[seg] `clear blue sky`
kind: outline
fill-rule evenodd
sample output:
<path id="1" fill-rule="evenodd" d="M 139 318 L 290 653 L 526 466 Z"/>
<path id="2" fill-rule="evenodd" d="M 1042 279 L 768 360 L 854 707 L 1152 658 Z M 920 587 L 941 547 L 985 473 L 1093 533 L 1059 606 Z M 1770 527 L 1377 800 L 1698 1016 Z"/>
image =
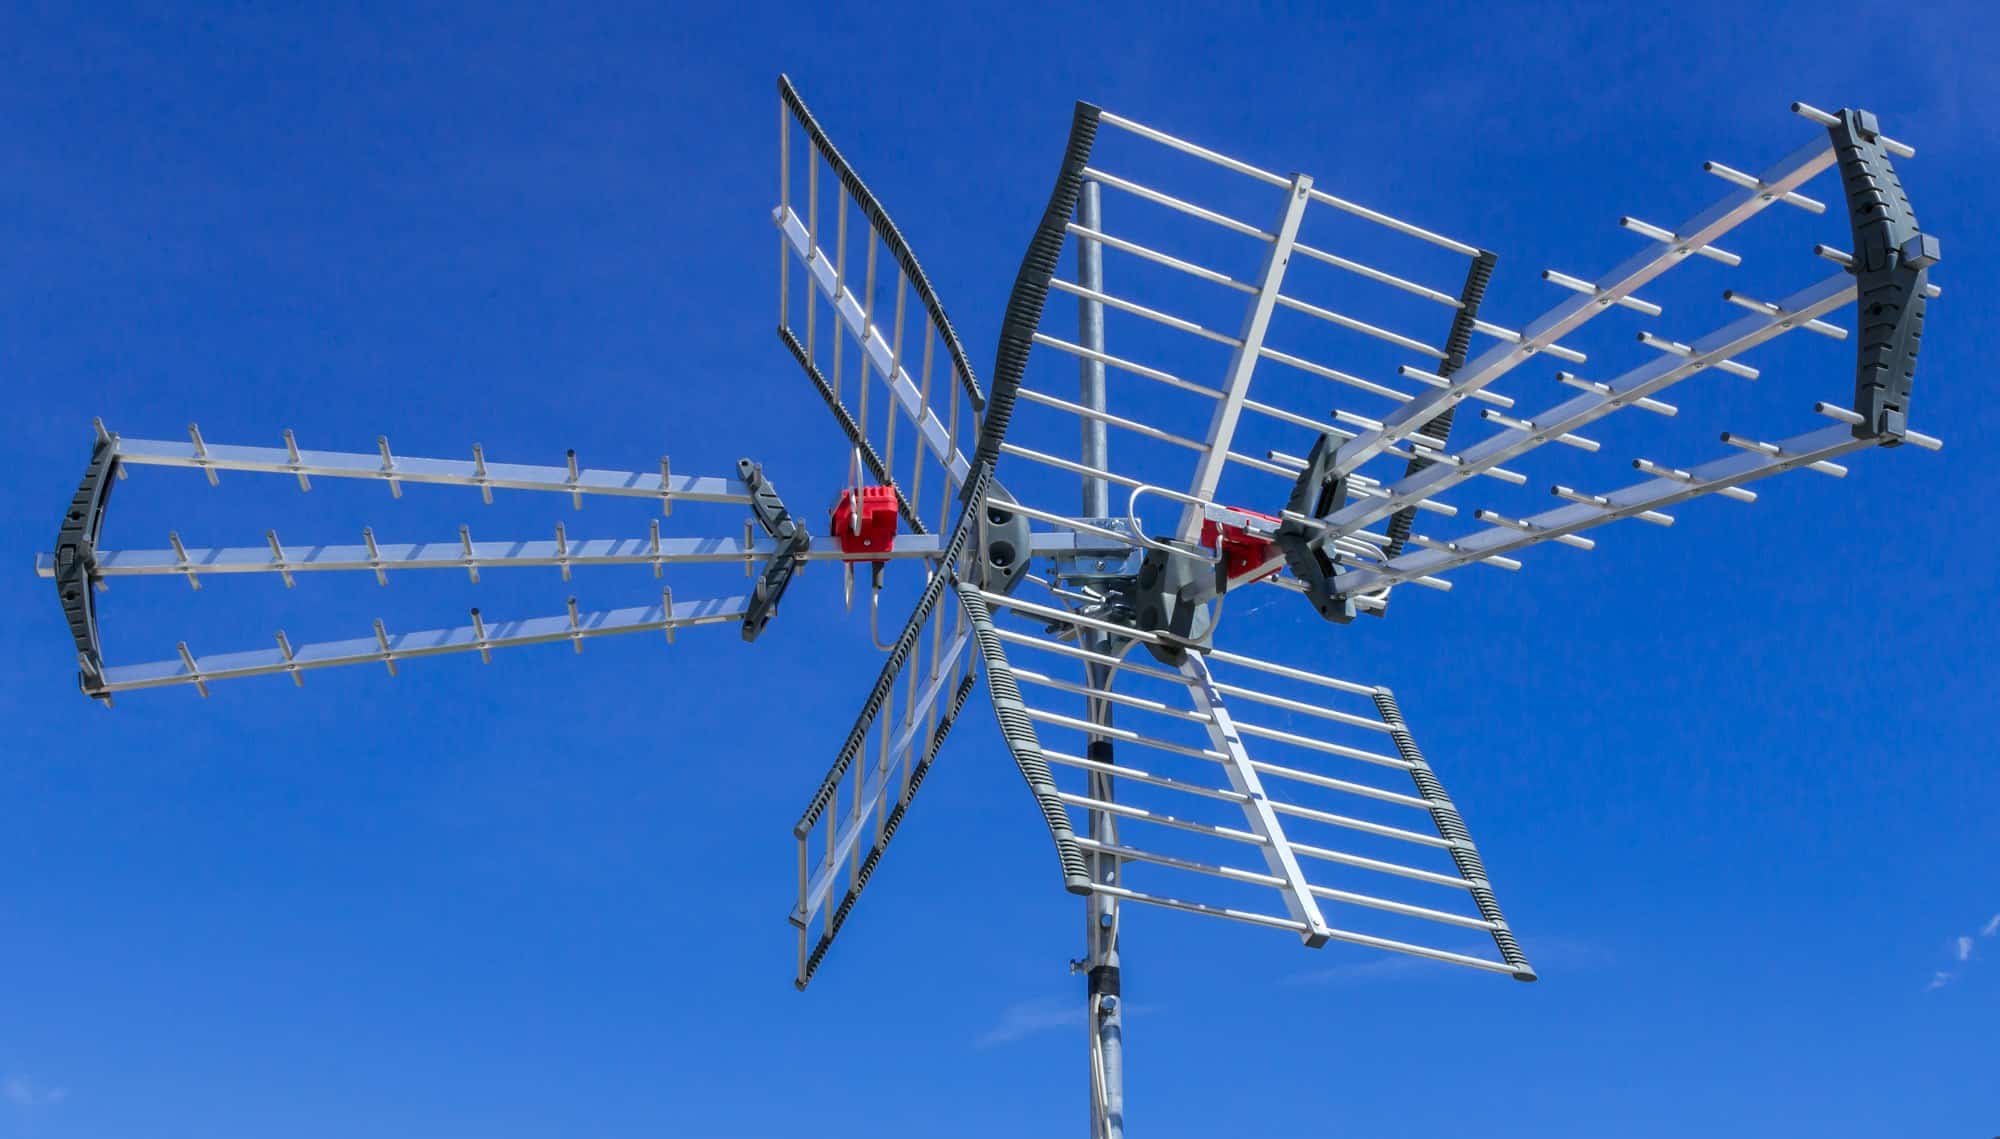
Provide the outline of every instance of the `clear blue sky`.
<path id="1" fill-rule="evenodd" d="M 0 22 L 0 360 L 14 424 L 0 484 L 0 718 L 0 1136 L 107 1137 L 986 1136 L 1081 1133 L 1085 1120 L 1077 905 L 1054 887 L 1040 830 L 982 707 L 945 759 L 849 932 L 808 995 L 792 992 L 790 824 L 847 724 L 866 669 L 829 573 L 809 574 L 765 641 L 748 650 L 730 633 L 416 664 L 395 681 L 375 670 L 130 696 L 109 713 L 76 696 L 53 590 L 31 573 L 87 456 L 93 414 L 129 435 L 175 438 L 192 418 L 212 440 L 366 449 L 385 431 L 402 452 L 587 461 L 720 474 L 751 453 L 815 512 L 840 472 L 821 410 L 772 336 L 775 74 L 788 71 L 916 244 L 982 372 L 1023 240 L 1041 208 L 1073 98 L 1083 97 L 1477 240 L 1502 254 L 1495 318 L 1519 322 L 1550 301 L 1541 266 L 1593 274 L 1630 249 L 1614 218 L 1673 214 L 1707 197 L 1702 159 L 1755 167 L 1805 137 L 1787 102 L 1868 106 L 1921 151 L 1905 181 L 1945 253 L 1913 418 L 1948 450 L 1860 455 L 1845 483 L 1794 474 L 1753 508 L 1694 503 L 1671 532 L 1625 524 L 1589 557 L 1542 549 L 1522 574 L 1473 573 L 1361 632 L 1372 678 L 1392 684 L 1473 825 L 1541 984 L 1457 974 L 1153 913 L 1127 919 L 1130 1134 L 1980 1136 L 2000 1133 L 2000 935 L 1996 862 L 1994 401 L 1995 17 L 1982 6 L 1684 5 L 1599 19 L 1560 6 L 1245 12 L 775 8 L 753 11 L 360 8 L 338 17 L 14 5 Z M 298 639 L 457 622 L 468 603 L 521 614 L 650 598 L 644 573 L 561 582 L 342 584 L 126 582 L 104 600 L 113 660 L 261 646 L 280 623 Z M 354 540 L 364 522 L 406 538 L 643 525 L 644 512 L 316 486 L 314 493 L 139 471 L 113 502 L 115 544 L 158 547 L 169 524 L 203 542 Z"/>

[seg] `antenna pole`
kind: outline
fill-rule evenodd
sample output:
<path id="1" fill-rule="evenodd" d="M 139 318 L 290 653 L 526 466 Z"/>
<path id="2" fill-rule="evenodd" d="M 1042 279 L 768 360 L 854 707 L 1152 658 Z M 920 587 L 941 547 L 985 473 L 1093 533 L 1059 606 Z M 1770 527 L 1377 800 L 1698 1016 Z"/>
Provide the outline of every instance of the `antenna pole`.
<path id="1" fill-rule="evenodd" d="M 1122 1016 L 1117 899 L 1094 893 L 1086 900 L 1087 976 L 1086 1027 L 1090 1037 L 1091 1139 L 1123 1139 Z M 1078 285 L 1096 295 L 1103 292 L 1101 245 L 1081 238 L 1076 245 Z M 1082 419 L 1081 462 L 1088 468 L 1108 470 L 1106 425 L 1101 419 Z M 1090 351 L 1102 353 L 1105 347 L 1102 303 L 1087 298 L 1079 300 L 1079 344 Z M 1105 408 L 1105 366 L 1095 359 L 1080 359 L 1080 404 L 1097 411 Z M 1107 480 L 1085 476 L 1082 481 L 1082 511 L 1086 517 L 1099 520 L 1110 515 Z M 1099 186 L 1093 181 L 1083 182 L 1076 211 L 1080 227 L 1101 233 Z M 1089 833 L 1096 842 L 1112 846 L 1117 842 L 1115 817 L 1103 811 L 1089 812 Z M 1089 861 L 1093 881 L 1117 884 L 1120 870 L 1115 856 L 1092 854 Z M 1113 778 L 1094 772 L 1089 778 L 1091 798 L 1106 802 L 1113 801 Z M 1107 764 L 1113 762 L 1111 740 L 1093 735 L 1088 746 L 1090 759 Z M 1088 686 L 1094 690 L 1109 690 L 1112 677 L 1108 666 L 1087 665 Z M 1110 726 L 1112 713 L 1110 701 L 1090 699 L 1088 714 L 1092 724 Z M 1109 635 L 1097 635 L 1085 647 L 1108 654 L 1117 651 Z"/>

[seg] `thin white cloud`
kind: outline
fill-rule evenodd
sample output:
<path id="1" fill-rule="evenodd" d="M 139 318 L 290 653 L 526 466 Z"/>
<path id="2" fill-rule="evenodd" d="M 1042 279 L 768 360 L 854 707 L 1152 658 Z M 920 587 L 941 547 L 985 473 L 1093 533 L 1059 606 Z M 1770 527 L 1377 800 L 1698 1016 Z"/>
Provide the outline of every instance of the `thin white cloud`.
<path id="1" fill-rule="evenodd" d="M 1970 962 L 1975 952 L 1976 944 L 1974 935 L 1958 935 L 1949 941 L 1951 957 L 1956 963 L 1963 965 Z M 1922 991 L 1931 992 L 1943 987 L 1958 976 L 1957 971 L 1936 970 Z M 1979 927 L 1977 937 L 1992 937 L 2000 933 L 2000 914 L 1995 914 Z"/>
<path id="2" fill-rule="evenodd" d="M 1030 1036 L 1054 1029 L 1081 1027 L 1084 1019 L 1083 1002 L 1079 999 L 1038 998 L 1014 1003 L 1004 1010 L 998 1023 L 974 1040 L 975 1047 L 985 1048 L 1015 1042 Z"/>
<path id="3" fill-rule="evenodd" d="M 0 1079 L 0 1097 L 13 1104 L 24 1107 L 50 1106 L 59 1104 L 68 1098 L 69 1092 L 67 1088 L 41 1085 L 25 1075 L 10 1074 Z"/>

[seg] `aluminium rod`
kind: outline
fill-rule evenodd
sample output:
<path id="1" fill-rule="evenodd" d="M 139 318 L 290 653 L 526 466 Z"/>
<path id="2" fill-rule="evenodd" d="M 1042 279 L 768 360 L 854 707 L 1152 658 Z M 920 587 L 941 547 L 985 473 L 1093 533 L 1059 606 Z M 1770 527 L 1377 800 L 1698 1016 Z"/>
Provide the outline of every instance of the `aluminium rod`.
<path id="1" fill-rule="evenodd" d="M 1256 289 L 1240 323 L 1238 335 L 1229 341 L 1234 349 L 1220 385 L 1223 396 L 1214 406 L 1204 437 L 1206 441 L 1188 493 L 1210 499 L 1216 492 L 1260 356 L 1261 349 L 1279 301 L 1294 242 L 1302 222 L 1311 178 L 1296 173 L 1290 181 L 1271 242 L 1257 274 Z M 1185 543 L 1197 538 L 1202 523 L 1201 512 L 1190 506 L 1184 507 L 1174 534 Z"/>
<path id="2" fill-rule="evenodd" d="M 1528 420 L 1536 426 L 1532 432 L 1504 430 L 1461 452 L 1463 466 L 1433 466 L 1414 473 L 1389 486 L 1387 497 L 1349 504 L 1326 519 L 1336 532 L 1365 525 L 1397 508 L 1451 488 L 1483 468 L 1519 455 L 1557 436 L 1571 432 L 1701 371 L 1713 359 L 1725 358 L 1788 332 L 1787 322 L 1817 316 L 1854 298 L 1854 277 L 1839 272 L 1786 298 L 1780 305 L 1787 315 L 1781 318 L 1757 311 L 1694 341 L 1690 357 L 1662 353 L 1605 384 L 1602 392 L 1592 389 Z"/>
<path id="3" fill-rule="evenodd" d="M 1232 231 L 1268 242 L 1276 239 L 1273 235 L 1241 221 L 1092 167 L 1086 167 L 1082 173 L 1086 179 L 1115 189 Z"/>
<path id="4" fill-rule="evenodd" d="M 1407 403 L 1390 418 L 1383 431 L 1368 434 L 1340 447 L 1333 474 L 1347 474 L 1404 435 L 1431 421 L 1440 412 L 1503 375 L 1536 354 L 1543 345 L 1554 342 L 1609 307 L 1604 301 L 1629 294 L 1679 264 L 1688 249 L 1705 246 L 1711 239 L 1729 231 L 1771 204 L 1757 192 L 1738 188 L 1673 231 L 1680 236 L 1673 244 L 1657 244 L 1632 256 L 1594 282 L 1596 295 L 1571 295 L 1525 326 L 1520 342 L 1503 342 L 1490 348 L 1453 377 L 1451 386 Z M 1833 149 L 1830 138 L 1815 138 L 1758 176 L 1760 181 L 1783 190 L 1792 189 L 1834 164 Z"/>
<path id="5" fill-rule="evenodd" d="M 977 410 L 985 406 L 986 398 L 954 329 L 913 251 L 871 191 L 865 186 L 806 107 L 786 75 L 778 77 L 781 99 L 794 113 L 809 139 L 808 155 L 811 160 L 823 155 L 834 173 L 910 279 L 929 316 L 941 336 L 962 389 Z M 816 208 L 808 249 L 817 248 Z M 817 174 L 812 179 L 816 201 Z"/>
<path id="6" fill-rule="evenodd" d="M 1066 806 L 1082 808 L 1185 831 L 1257 846 L 1263 846 L 1268 840 L 1251 832 L 1162 813 L 1127 803 L 1058 791 L 1057 798 Z"/>
<path id="7" fill-rule="evenodd" d="M 862 768 L 855 782 L 853 813 L 847 816 L 848 826 L 835 825 L 837 817 L 829 812 L 829 853 L 818 874 L 813 875 L 802 898 L 802 908 L 794 911 L 789 920 L 800 927 L 811 921 L 829 897 L 840 868 L 852 865 L 864 829 L 858 820 L 875 817 L 888 801 L 890 789 L 890 768 L 879 761 L 873 768 Z M 906 705 L 899 729 L 892 733 L 880 731 L 885 722 L 895 727 L 893 711 L 876 725 L 886 754 L 899 758 L 908 753 L 916 740 L 920 718 L 927 715 L 957 672 L 957 660 L 969 644 L 969 633 L 960 631 L 945 653 L 952 667 L 935 671 L 914 705 Z"/>
<path id="8" fill-rule="evenodd" d="M 1096 761 L 1045 748 L 1043 753 L 1052 763 L 1098 774 L 1115 776 L 1150 785 L 1183 792 L 1202 798 L 1240 804 L 1248 798 L 1242 793 L 1222 788 L 1217 788 L 1161 775 L 1121 764 Z"/>
<path id="9" fill-rule="evenodd" d="M 1252 885 L 1281 889 L 1284 881 L 1275 875 L 1241 868 L 1221 865 L 1125 845 L 1110 845 L 1079 837 L 1078 842 L 1085 850 L 1113 855 L 1124 860 L 1145 862 Z M 1310 892 L 1317 897 L 1460 927 L 1490 931 L 1493 925 L 1484 919 L 1319 885 L 1308 885 Z"/>
<path id="10" fill-rule="evenodd" d="M 1306 749 L 1396 769 L 1408 769 L 1405 761 L 1385 755 L 1343 745 L 1319 741 L 1291 733 L 1238 721 L 1235 728 L 1243 734 Z"/>
<path id="11" fill-rule="evenodd" d="M 1181 744 L 1145 735 L 1131 729 L 1099 724 L 1028 705 L 1025 710 L 1029 717 L 1037 721 L 1138 746 L 1154 748 L 1163 751 L 1195 758 L 1214 760 L 1224 758 L 1220 753 L 1210 749 Z"/>
<path id="12" fill-rule="evenodd" d="M 1515 974 L 1516 968 L 1508 964 L 1398 940 L 1332 928 L 1329 932 L 1329 940 L 1403 953 L 1408 955 L 1500 973 Z M 1303 933 L 1306 929 L 1305 923 L 1292 919 L 1148 894 L 1120 887 L 1104 890 L 1126 900 L 1134 900 L 1156 905 Z"/>
<path id="13" fill-rule="evenodd" d="M 1205 451 L 1208 447 L 1202 442 L 1170 433 L 1146 423 L 1113 414 L 1102 410 L 1089 408 L 1077 403 L 1024 387 L 1019 392 L 1021 398 L 1092 421 L 1099 422 L 1195 451 Z"/>
<path id="14" fill-rule="evenodd" d="M 1281 665 L 1255 658 L 1213 649 L 1207 656 L 1210 660 L 1239 666 L 1354 694 L 1372 697 L 1376 690 L 1376 686 L 1357 683 Z"/>
<path id="15" fill-rule="evenodd" d="M 1320 861 L 1381 873 L 1438 886 L 1470 891 L 1480 882 L 1469 881 L 1457 875 L 1425 870 L 1379 859 L 1361 856 L 1296 841 L 1292 844 L 1295 853 Z"/>
<path id="16" fill-rule="evenodd" d="M 1105 688 L 1082 685 L 1016 666 L 1013 671 L 1016 677 L 1038 687 L 1088 696 L 1094 699 L 1189 722 L 1206 723 L 1208 718 L 1186 709 L 1173 707 L 1165 702 L 1112 691 Z"/>
<path id="17" fill-rule="evenodd" d="M 1459 299 L 1440 291 L 1364 264 L 1299 242 L 1294 242 L 1293 251 L 1309 258 L 1452 308 L 1460 307 Z"/>
<path id="18" fill-rule="evenodd" d="M 1241 341 L 1237 338 L 1205 327 L 1199 324 L 1096 289 L 1087 289 L 1059 279 L 1051 280 L 1051 288 L 1137 316 L 1169 328 L 1234 347 L 1241 346 Z"/>
<path id="19" fill-rule="evenodd" d="M 1856 439 L 1845 425 L 1835 425 L 1769 445 L 1779 449 L 1776 455 L 1750 449 L 1689 469 L 1693 479 L 1657 478 L 1608 493 L 1612 508 L 1575 503 L 1521 520 L 1534 529 L 1530 531 L 1500 524 L 1458 540 L 1462 552 L 1422 550 L 1406 554 L 1378 570 L 1358 570 L 1350 587 L 1344 577 L 1342 587 L 1363 590 L 1394 582 L 1414 573 L 1436 573 L 1492 553 L 1505 553 L 1544 541 L 1574 537 L 1574 532 L 1677 503 L 1801 467 L 1825 466 L 1835 459 L 1880 444 L 1874 439 Z"/>
<path id="20" fill-rule="evenodd" d="M 728 478 L 673 476 L 663 483 L 660 474 L 583 468 L 573 480 L 567 467 L 493 463 L 393 456 L 392 465 L 385 465 L 379 454 L 299 450 L 295 461 L 287 448 L 278 448 L 140 439 L 112 435 L 113 454 L 121 464 L 196 468 L 213 477 L 217 470 L 318 477 L 379 479 L 386 481 L 585 494 L 737 504 L 750 502 L 739 481 Z"/>
<path id="21" fill-rule="evenodd" d="M 1131 240 L 1107 233 L 1091 225 L 1078 222 L 1068 226 L 1068 232 L 1077 238 L 1079 248 L 1107 246 L 1188 275 L 1241 292 L 1254 293 L 1256 287 L 1209 268 L 1160 251 Z M 1088 288 L 1100 288 L 1101 277 L 1089 280 L 1080 273 L 1078 284 Z"/>
<path id="22" fill-rule="evenodd" d="M 962 483 L 967 476 L 968 462 L 933 409 L 923 404 L 916 380 L 902 367 L 890 371 L 896 350 L 869 318 L 867 309 L 840 282 L 836 268 L 828 264 L 826 257 L 808 258 L 808 233 L 795 214 L 783 209 L 773 216 L 777 225 L 807 269 L 810 282 L 828 300 L 842 324 L 857 343 L 863 361 L 862 390 L 865 399 L 870 369 L 882 376 L 906 416 L 918 432 L 924 444 L 951 473 L 952 479 Z M 846 353 L 838 336 L 835 340 L 833 387 L 837 397 L 840 390 L 839 370 Z"/>
<path id="23" fill-rule="evenodd" d="M 411 658 L 564 641 L 634 632 L 661 631 L 741 619 L 749 599 L 739 596 L 659 605 L 500 622 L 480 629 L 472 625 L 390 635 L 378 620 L 375 637 L 293 645 L 281 641 L 279 649 L 192 656 L 183 646 L 181 659 L 104 668 L 103 691 L 108 693 L 181 684 L 204 685 L 211 681 L 365 663 L 385 663 L 393 670 L 397 661 Z"/>
<path id="24" fill-rule="evenodd" d="M 1077 344 L 1037 331 L 1033 336 L 1033 343 L 1057 349 L 1085 360 L 1094 361 L 1125 372 L 1199 394 L 1220 398 L 1221 394 L 1219 390 L 1194 383 L 1158 369 Z"/>

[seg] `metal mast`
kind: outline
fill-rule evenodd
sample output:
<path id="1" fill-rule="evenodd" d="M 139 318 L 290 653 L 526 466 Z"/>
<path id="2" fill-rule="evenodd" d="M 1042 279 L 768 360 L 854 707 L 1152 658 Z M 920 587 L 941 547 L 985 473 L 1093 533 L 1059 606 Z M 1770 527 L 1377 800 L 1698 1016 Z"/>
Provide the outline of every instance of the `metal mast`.
<path id="1" fill-rule="evenodd" d="M 1083 966 L 1087 980 L 1086 1029 L 1090 1040 L 1092 1136 L 1098 1139 L 1123 1139 L 1122 1026 L 1118 898 L 1095 891 L 1086 898 L 1086 955 Z M 1087 469 L 1108 470 L 1107 427 L 1101 418 L 1082 418 L 1080 460 Z M 1077 284 L 1088 293 L 1103 294 L 1102 247 L 1095 241 L 1080 237 L 1077 247 Z M 1101 354 L 1105 351 L 1103 304 L 1087 295 L 1079 299 L 1079 341 L 1085 349 Z M 1079 361 L 1082 406 L 1100 413 L 1105 410 L 1105 366 L 1100 360 L 1082 356 Z M 1082 479 L 1082 509 L 1086 519 L 1103 520 L 1110 514 L 1107 481 L 1087 474 Z M 1100 187 L 1088 179 L 1080 187 L 1077 221 L 1084 230 L 1102 232 Z M 1107 811 L 1093 810 L 1087 815 L 1090 838 L 1105 847 L 1117 846 L 1117 819 Z M 1097 852 L 1087 858 L 1092 882 L 1117 887 L 1120 867 L 1115 855 Z M 1113 667 L 1092 662 L 1086 665 L 1087 686 L 1093 694 L 1110 691 Z M 1115 801 L 1114 777 L 1096 770 L 1089 775 L 1089 796 L 1107 803 Z M 1093 733 L 1088 744 L 1089 759 L 1107 766 L 1114 762 L 1111 738 Z M 1088 704 L 1091 723 L 1107 727 L 1112 723 L 1112 702 L 1094 694 Z M 1084 648 L 1115 656 L 1114 636 L 1100 632 L 1088 638 Z"/>

